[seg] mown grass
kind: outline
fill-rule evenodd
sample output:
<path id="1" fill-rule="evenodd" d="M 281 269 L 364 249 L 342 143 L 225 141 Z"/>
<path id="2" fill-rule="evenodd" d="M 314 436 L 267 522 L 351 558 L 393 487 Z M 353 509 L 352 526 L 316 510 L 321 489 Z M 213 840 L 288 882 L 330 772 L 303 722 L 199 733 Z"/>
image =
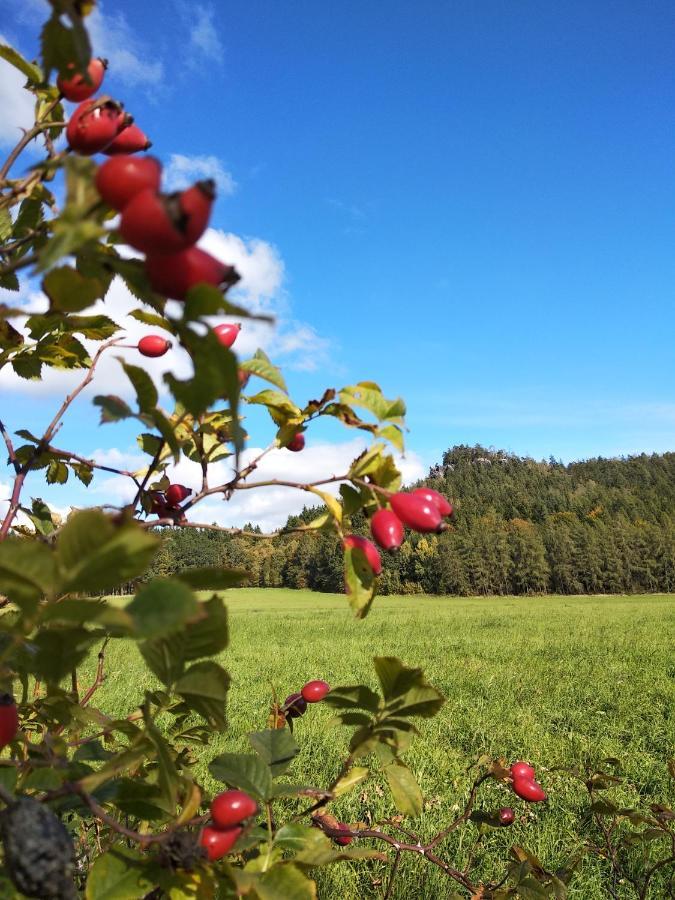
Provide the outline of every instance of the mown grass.
<path id="1" fill-rule="evenodd" d="M 583 791 L 555 768 L 617 756 L 629 781 L 638 786 L 641 803 L 673 800 L 673 788 L 665 766 L 674 746 L 675 670 L 675 595 L 462 599 L 419 596 L 378 598 L 368 619 L 360 623 L 352 618 L 344 597 L 296 591 L 243 589 L 227 593 L 232 640 L 221 660 L 232 674 L 228 730 L 199 751 L 198 774 L 208 794 L 218 788 L 207 772 L 207 762 L 220 752 L 248 750 L 245 733 L 265 727 L 272 683 L 282 698 L 310 678 L 321 677 L 335 685 L 364 681 L 376 685 L 370 659 L 375 655 L 397 655 L 409 664 L 424 666 L 430 681 L 447 695 L 447 703 L 436 719 L 421 722 L 421 733 L 406 756 L 427 798 L 424 813 L 410 827 L 428 838 L 441 829 L 462 803 L 470 777 L 465 770 L 471 759 L 482 753 L 533 760 L 552 799 L 546 807 L 515 804 L 519 817 L 514 827 L 490 834 L 478 859 L 478 872 L 487 879 L 501 872 L 511 843 L 523 844 L 553 869 L 581 841 Z M 294 779 L 318 785 L 329 784 L 345 754 L 348 729 L 330 727 L 331 711 L 320 704 L 310 709 L 295 729 L 301 752 L 293 767 Z M 107 680 L 95 700 L 109 714 L 127 714 L 148 684 L 142 661 L 133 643 L 113 642 L 106 653 Z M 361 898 L 382 896 L 383 863 L 343 864 L 317 876 L 322 898 Z M 411 856 L 403 859 L 394 898 L 442 898 L 450 894 L 450 883 L 434 868 Z M 394 812 L 377 777 L 336 804 L 335 814 L 350 822 L 378 820 Z M 592 900 L 609 897 L 605 873 L 598 862 L 584 860 L 570 890 L 570 897 Z M 462 861 L 473 826 L 443 844 L 443 856 L 450 861 Z M 493 809 L 516 800 L 505 788 L 490 784 L 479 805 Z M 629 790 L 624 799 L 634 803 L 638 798 Z"/>

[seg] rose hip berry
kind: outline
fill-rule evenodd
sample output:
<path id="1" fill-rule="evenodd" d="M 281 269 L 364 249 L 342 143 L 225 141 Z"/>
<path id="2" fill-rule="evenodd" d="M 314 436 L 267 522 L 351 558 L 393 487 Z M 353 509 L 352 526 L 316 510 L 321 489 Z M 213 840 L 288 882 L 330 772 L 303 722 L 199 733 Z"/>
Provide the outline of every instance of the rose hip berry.
<path id="1" fill-rule="evenodd" d="M 241 330 L 241 324 L 222 323 L 213 329 L 214 333 L 217 337 L 220 343 L 227 348 L 231 348 L 237 339 Z"/>
<path id="2" fill-rule="evenodd" d="M 109 98 L 100 98 L 96 100 L 87 100 L 78 106 L 71 116 L 66 128 L 66 135 L 69 146 L 72 150 L 82 155 L 92 155 L 105 149 L 113 140 L 116 136 L 130 121 L 124 113 L 121 105 Z"/>
<path id="3" fill-rule="evenodd" d="M 120 232 L 125 241 L 132 247 L 148 254 L 169 255 L 188 248 L 196 243 L 208 224 L 212 204 L 215 197 L 215 186 L 213 181 L 202 181 L 185 191 L 167 195 L 145 190 L 135 195 L 123 211 L 120 226 Z"/>
<path id="4" fill-rule="evenodd" d="M 137 193 L 145 189 L 158 190 L 160 185 L 161 173 L 161 163 L 153 157 L 137 157 L 126 155 L 120 155 L 106 161 L 98 168 L 95 179 L 96 188 L 104 201 L 114 209 L 121 211 Z"/>
<path id="5" fill-rule="evenodd" d="M 287 718 L 297 718 L 304 714 L 307 708 L 307 702 L 304 698 L 301 693 L 297 692 L 288 696 L 284 702 L 284 710 L 285 708 Z"/>
<path id="6" fill-rule="evenodd" d="M 165 494 L 168 508 L 175 508 L 192 493 L 192 490 L 181 484 L 171 484 L 166 490 Z"/>
<path id="7" fill-rule="evenodd" d="M 416 489 L 411 494 L 422 497 L 429 502 L 436 506 L 442 517 L 451 516 L 453 512 L 453 507 L 445 497 L 438 492 L 432 489 L 424 487 Z"/>
<path id="8" fill-rule="evenodd" d="M 108 62 L 101 58 L 94 58 L 89 63 L 87 70 L 87 77 L 80 73 L 65 78 L 60 74 L 57 79 L 57 86 L 65 99 L 70 101 L 79 103 L 92 97 L 100 87 L 103 81 Z M 71 70 L 75 70 L 75 66 L 72 62 L 67 68 Z"/>
<path id="9" fill-rule="evenodd" d="M 513 780 L 512 788 L 515 794 L 522 799 L 529 802 L 542 802 L 546 800 L 547 796 L 542 787 L 533 778 L 518 778 Z"/>
<path id="10" fill-rule="evenodd" d="M 498 817 L 500 822 L 502 826 L 508 826 L 512 824 L 515 819 L 515 815 L 513 809 L 509 807 L 505 807 L 500 809 L 498 813 Z"/>
<path id="11" fill-rule="evenodd" d="M 510 768 L 510 774 L 513 779 L 527 778 L 531 779 L 535 778 L 535 768 L 523 761 L 516 761 Z"/>
<path id="12" fill-rule="evenodd" d="M 422 533 L 435 532 L 439 531 L 442 521 L 441 515 L 435 504 L 418 495 L 402 492 L 393 495 L 390 500 L 393 511 L 403 523 L 413 530 Z"/>
<path id="13" fill-rule="evenodd" d="M 154 291 L 175 300 L 184 300 L 189 289 L 198 284 L 207 283 L 225 291 L 239 280 L 239 275 L 233 267 L 223 263 L 204 251 L 196 247 L 191 247 L 174 254 L 153 254 L 146 257 L 145 268 Z"/>
<path id="14" fill-rule="evenodd" d="M 203 828 L 201 835 L 200 843 L 206 852 L 207 858 L 211 861 L 215 861 L 226 855 L 234 845 L 244 828 L 238 826 L 222 829 L 207 826 Z"/>
<path id="15" fill-rule="evenodd" d="M 350 835 L 346 834 L 341 836 L 334 836 L 333 839 L 337 844 L 342 845 L 347 845 L 351 843 L 354 838 Z M 343 831 L 349 831 L 350 827 L 346 824 L 340 822 L 336 827 Z"/>
<path id="16" fill-rule="evenodd" d="M 106 155 L 132 154 L 141 151 L 148 150 L 152 145 L 152 143 L 142 130 L 133 123 L 121 131 L 104 151 Z"/>
<path id="17" fill-rule="evenodd" d="M 357 548 L 362 551 L 366 558 L 368 564 L 375 575 L 381 574 L 382 568 L 382 564 L 379 552 L 372 542 L 361 535 L 350 534 L 344 537 L 343 546 L 346 548 Z"/>
<path id="18" fill-rule="evenodd" d="M 286 445 L 286 449 L 292 452 L 299 452 L 303 450 L 305 446 L 305 437 L 303 433 L 297 432 L 293 437 Z"/>
<path id="19" fill-rule="evenodd" d="M 140 339 L 138 346 L 139 351 L 143 356 L 154 358 L 163 356 L 172 346 L 170 341 L 160 336 L 154 335 L 148 335 Z"/>
<path id="20" fill-rule="evenodd" d="M 16 704 L 13 696 L 8 693 L 0 694 L 0 749 L 3 748 L 13 741 L 18 731 L 19 725 L 18 714 Z"/>
<path id="21" fill-rule="evenodd" d="M 235 789 L 231 789 L 217 795 L 212 801 L 210 811 L 213 824 L 216 828 L 223 829 L 239 824 L 257 814 L 259 805 L 246 793 Z"/>
<path id="22" fill-rule="evenodd" d="M 325 681 L 319 680 L 313 680 L 304 685 L 301 691 L 302 697 L 309 703 L 313 703 L 318 702 L 324 699 L 330 691 L 330 687 Z"/>
<path id="23" fill-rule="evenodd" d="M 378 545 L 383 549 L 387 551 L 394 551 L 400 547 L 404 539 L 404 526 L 398 517 L 392 510 L 386 509 L 378 509 L 372 517 L 370 524 L 373 537 Z"/>

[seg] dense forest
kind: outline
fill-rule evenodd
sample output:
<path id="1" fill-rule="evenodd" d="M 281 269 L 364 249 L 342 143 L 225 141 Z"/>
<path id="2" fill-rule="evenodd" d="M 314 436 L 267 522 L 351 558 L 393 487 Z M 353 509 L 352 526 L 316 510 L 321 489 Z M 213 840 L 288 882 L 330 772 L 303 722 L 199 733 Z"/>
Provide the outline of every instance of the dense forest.
<path id="1" fill-rule="evenodd" d="M 442 462 L 432 468 L 424 482 L 452 499 L 457 509 L 451 529 L 439 536 L 410 535 L 397 555 L 385 555 L 380 589 L 382 593 L 431 593 L 465 595 L 555 593 L 615 593 L 675 591 L 675 453 L 612 459 L 599 458 L 565 465 L 552 459 L 546 463 L 480 447 L 458 446 L 445 452 Z M 328 591 L 342 591 L 342 554 L 336 535 L 321 533 L 283 536 L 267 540 L 209 531 L 170 529 L 151 574 L 169 574 L 190 566 L 221 565 L 247 568 L 253 586 L 281 586 Z M 321 510 L 312 509 L 288 520 L 291 526 L 314 519 Z M 354 521 L 354 530 L 369 534 L 366 520 Z"/>

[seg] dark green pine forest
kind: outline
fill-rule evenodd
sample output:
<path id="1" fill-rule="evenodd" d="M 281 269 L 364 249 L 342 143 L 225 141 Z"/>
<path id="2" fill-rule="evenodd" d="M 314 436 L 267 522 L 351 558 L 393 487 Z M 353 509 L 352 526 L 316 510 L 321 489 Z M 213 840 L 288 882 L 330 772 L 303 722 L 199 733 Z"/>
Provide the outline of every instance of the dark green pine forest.
<path id="1" fill-rule="evenodd" d="M 598 458 L 565 465 L 555 460 L 538 461 L 480 447 L 458 446 L 448 450 L 422 483 L 439 490 L 454 502 L 456 509 L 452 528 L 438 537 L 410 534 L 397 555 L 384 554 L 380 593 L 423 593 L 460 595 L 622 593 L 675 592 L 675 452 L 610 459 Z M 252 586 L 304 588 L 338 592 L 343 590 L 342 555 L 337 536 L 323 533 L 284 536 L 263 540 L 193 529 L 169 529 L 151 575 L 170 574 L 188 567 L 220 565 L 247 568 Z M 322 511 L 314 508 L 288 520 L 290 527 L 313 519 Z M 354 521 L 354 530 L 368 535 L 367 521 Z"/>

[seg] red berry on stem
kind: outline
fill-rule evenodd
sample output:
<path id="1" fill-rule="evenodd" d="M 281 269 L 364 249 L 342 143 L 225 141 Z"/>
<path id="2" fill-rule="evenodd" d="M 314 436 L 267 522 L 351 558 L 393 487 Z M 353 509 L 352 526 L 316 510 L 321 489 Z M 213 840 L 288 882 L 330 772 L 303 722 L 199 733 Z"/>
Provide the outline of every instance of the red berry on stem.
<path id="1" fill-rule="evenodd" d="M 453 512 L 453 507 L 446 498 L 435 490 L 426 487 L 415 489 L 412 493 L 420 496 L 437 507 L 442 517 L 451 516 Z"/>
<path id="2" fill-rule="evenodd" d="M 366 538 L 359 535 L 351 534 L 344 537 L 343 546 L 346 548 L 357 548 L 363 552 L 370 567 L 376 576 L 382 573 L 382 565 L 380 555 L 374 544 Z"/>
<path id="3" fill-rule="evenodd" d="M 299 452 L 303 450 L 305 446 L 305 437 L 303 433 L 297 432 L 285 447 L 292 452 Z"/>
<path id="4" fill-rule="evenodd" d="M 287 718 L 296 718 L 304 714 L 307 708 L 307 702 L 304 698 L 301 693 L 297 692 L 288 696 L 284 702 L 284 710 L 285 708 Z"/>
<path id="5" fill-rule="evenodd" d="M 166 490 L 165 494 L 168 508 L 175 508 L 192 493 L 192 490 L 181 484 L 171 484 Z"/>
<path id="6" fill-rule="evenodd" d="M 535 768 L 523 761 L 515 761 L 510 768 L 510 774 L 513 779 L 524 778 L 535 779 Z"/>
<path id="7" fill-rule="evenodd" d="M 533 778 L 515 778 L 512 785 L 514 793 L 523 800 L 530 802 L 542 802 L 548 798 L 542 787 Z"/>
<path id="8" fill-rule="evenodd" d="M 94 58 L 89 63 L 87 70 L 87 79 L 83 74 L 78 73 L 66 78 L 60 74 L 57 79 L 57 86 L 66 100 L 79 103 L 91 97 L 101 86 L 107 66 L 107 61 L 101 58 Z M 67 68 L 71 70 L 75 70 L 75 66 L 72 62 Z"/>
<path id="9" fill-rule="evenodd" d="M 392 510 L 386 509 L 378 509 L 372 517 L 370 522 L 372 535 L 379 546 L 386 551 L 392 551 L 398 549 L 404 540 L 404 526 L 398 517 Z"/>
<path id="10" fill-rule="evenodd" d="M 95 179 L 96 188 L 104 201 L 114 209 L 121 211 L 136 194 L 146 188 L 155 191 L 159 190 L 161 175 L 161 163 L 153 157 L 137 157 L 122 155 L 106 161 L 98 168 Z"/>
<path id="11" fill-rule="evenodd" d="M 217 795 L 212 801 L 210 811 L 213 824 L 216 828 L 225 829 L 238 824 L 258 813 L 258 805 L 247 793 L 235 789 L 231 789 Z"/>
<path id="12" fill-rule="evenodd" d="M 239 367 L 238 372 L 238 376 L 239 384 L 242 389 L 246 387 L 250 378 L 251 373 Z"/>
<path id="13" fill-rule="evenodd" d="M 228 348 L 231 348 L 235 342 L 241 330 L 241 325 L 237 323 L 233 324 L 229 323 L 222 323 L 214 328 L 213 330 L 221 344 Z"/>
<path id="14" fill-rule="evenodd" d="M 499 810 L 498 817 L 501 825 L 506 826 L 511 825 L 515 819 L 515 815 L 513 809 L 509 807 L 504 807 Z"/>
<path id="15" fill-rule="evenodd" d="M 144 356 L 153 358 L 162 356 L 170 349 L 172 345 L 170 341 L 158 335 L 148 335 L 140 339 L 138 346 L 139 352 Z"/>
<path id="16" fill-rule="evenodd" d="M 152 143 L 142 130 L 133 123 L 122 130 L 104 151 L 106 155 L 132 154 L 141 151 L 147 151 L 152 145 Z"/>
<path id="17" fill-rule="evenodd" d="M 193 246 L 206 228 L 215 194 L 215 187 L 213 181 L 202 181 L 185 191 L 167 195 L 157 194 L 153 191 L 145 190 L 135 195 L 123 211 L 119 232 L 129 245 L 148 254 L 170 255 Z"/>
<path id="18" fill-rule="evenodd" d="M 442 518 L 437 506 L 425 499 L 412 493 L 401 492 L 393 495 L 390 499 L 391 505 L 395 513 L 403 523 L 413 530 L 424 533 L 431 532 L 437 532 L 442 522 Z"/>
<path id="19" fill-rule="evenodd" d="M 163 516 L 167 510 L 167 502 L 164 493 L 157 491 L 151 493 L 151 507 L 150 512 L 159 516 Z"/>
<path id="20" fill-rule="evenodd" d="M 0 694 L 0 749 L 3 748 L 13 741 L 18 731 L 19 725 L 18 714 L 16 704 L 13 696 L 9 694 Z"/>
<path id="21" fill-rule="evenodd" d="M 206 852 L 209 861 L 215 861 L 226 855 L 234 845 L 244 828 L 238 826 L 222 829 L 207 826 L 203 828 L 200 839 L 200 843 Z"/>
<path id="22" fill-rule="evenodd" d="M 302 697 L 309 703 L 313 703 L 318 702 L 324 699 L 330 691 L 330 687 L 325 681 L 319 680 L 313 680 L 304 685 L 301 691 Z"/>
<path id="23" fill-rule="evenodd" d="M 196 247 L 190 247 L 180 252 L 162 255 L 158 254 L 146 256 L 145 268 L 154 291 L 170 298 L 178 300 L 184 300 L 189 289 L 197 284 L 206 283 L 225 290 L 234 284 L 239 280 L 239 275 L 233 267 L 223 263 L 204 251 Z"/>
<path id="24" fill-rule="evenodd" d="M 82 155 L 92 155 L 105 149 L 122 129 L 128 124 L 129 119 L 124 113 L 120 104 L 108 98 L 100 98 L 96 100 L 88 100 L 79 105 L 71 116 L 66 128 L 66 135 L 69 146 L 74 151 Z"/>
<path id="25" fill-rule="evenodd" d="M 350 844 L 354 838 L 350 835 L 347 834 L 343 836 L 334 836 L 333 839 L 336 843 L 344 846 Z M 342 831 L 349 831 L 350 827 L 344 823 L 338 823 L 337 827 Z"/>

